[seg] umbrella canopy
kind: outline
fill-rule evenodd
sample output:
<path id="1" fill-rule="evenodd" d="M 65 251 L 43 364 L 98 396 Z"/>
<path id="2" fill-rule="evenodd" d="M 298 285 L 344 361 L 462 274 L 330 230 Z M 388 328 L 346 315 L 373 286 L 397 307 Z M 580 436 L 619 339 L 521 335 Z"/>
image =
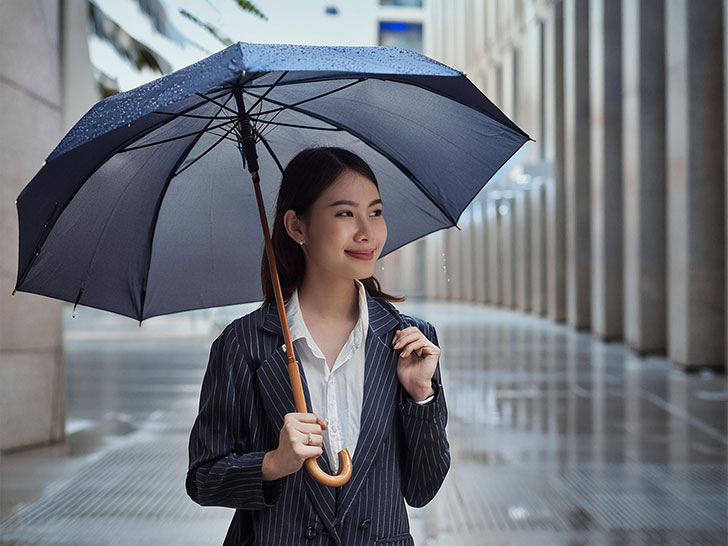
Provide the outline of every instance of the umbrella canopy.
<path id="1" fill-rule="evenodd" d="M 430 232 L 455 225 L 460 214 L 498 169 L 530 138 L 485 97 L 461 72 L 412 51 L 394 47 L 332 47 L 238 42 L 199 62 L 134 89 L 104 99 L 92 107 L 66 135 L 18 197 L 19 254 L 16 290 L 35 293 L 132 317 L 138 320 L 181 311 L 262 300 L 259 259 L 265 246 L 254 189 L 241 167 L 240 113 L 248 117 L 257 148 L 261 191 L 268 215 L 273 215 L 283 167 L 304 147 L 313 145 L 342 146 L 360 155 L 376 173 L 383 202 L 389 210 L 407 210 L 407 214 L 387 216 L 388 237 L 382 256 Z"/>

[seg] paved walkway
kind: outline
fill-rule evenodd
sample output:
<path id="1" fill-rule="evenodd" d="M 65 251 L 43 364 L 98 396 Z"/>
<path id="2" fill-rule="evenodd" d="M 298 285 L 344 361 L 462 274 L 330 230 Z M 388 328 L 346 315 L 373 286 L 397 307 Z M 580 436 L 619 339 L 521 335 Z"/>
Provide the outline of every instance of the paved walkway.
<path id="1" fill-rule="evenodd" d="M 608 344 L 545 319 L 468 304 L 405 302 L 399 308 L 427 319 L 437 326 L 442 351 L 443 381 L 450 414 L 448 429 L 452 455 L 452 468 L 436 498 L 424 508 L 410 509 L 412 531 L 419 546 L 626 544 L 728 544 L 728 407 L 726 377 L 709 372 L 687 374 L 659 357 L 639 358 L 618 344 Z M 65 348 L 68 403 L 68 440 L 64 444 L 9 454 L 1 457 L 0 545 L 220 545 L 234 511 L 226 508 L 199 507 L 184 493 L 188 434 L 196 413 L 200 385 L 212 339 L 231 320 L 255 308 L 249 305 L 149 319 L 140 329 L 134 321 L 92 309 L 78 308 L 75 320 L 66 308 Z"/>

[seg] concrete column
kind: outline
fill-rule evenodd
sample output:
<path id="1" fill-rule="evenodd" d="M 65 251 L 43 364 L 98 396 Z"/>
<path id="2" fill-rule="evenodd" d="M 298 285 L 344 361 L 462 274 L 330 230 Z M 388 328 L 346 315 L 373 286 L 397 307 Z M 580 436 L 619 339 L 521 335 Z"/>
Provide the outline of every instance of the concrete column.
<path id="1" fill-rule="evenodd" d="M 473 237 L 473 260 L 474 282 L 474 301 L 485 304 L 488 300 L 489 263 L 488 265 L 488 223 L 486 220 L 486 214 L 484 202 L 479 196 L 473 202 L 473 224 L 474 228 Z"/>
<path id="2" fill-rule="evenodd" d="M 454 61 L 451 66 L 461 70 L 465 69 L 467 63 L 466 50 L 466 28 L 469 23 L 466 19 L 466 8 L 465 4 L 466 0 L 455 0 L 448 3 L 448 9 L 453 10 L 454 20 L 450 31 L 454 34 L 455 54 Z"/>
<path id="3" fill-rule="evenodd" d="M 500 89 L 499 93 L 497 106 L 510 118 L 514 118 L 516 110 L 514 100 L 515 93 L 514 88 L 514 74 L 516 51 L 514 47 L 508 47 L 504 52 L 502 59 L 502 69 L 499 85 Z"/>
<path id="4" fill-rule="evenodd" d="M 523 162 L 538 162 L 543 160 L 542 123 L 543 102 L 544 98 L 542 85 L 543 81 L 543 50 L 542 45 L 543 23 L 535 18 L 534 5 L 529 1 L 526 5 L 525 27 L 522 42 L 522 55 L 520 79 L 521 83 L 519 117 L 516 123 L 535 139 L 537 143 L 529 142 L 525 145 Z"/>
<path id="5" fill-rule="evenodd" d="M 516 230 L 515 215 L 513 209 L 514 199 L 511 190 L 506 190 L 503 198 L 499 200 L 498 209 L 500 220 L 501 259 L 502 259 L 501 267 L 502 275 L 503 298 L 502 302 L 503 306 L 512 308 L 516 306 L 516 293 L 515 289 L 516 285 L 515 242 Z"/>
<path id="6" fill-rule="evenodd" d="M 588 328 L 591 320 L 590 289 L 591 270 L 590 209 L 590 148 L 589 47 L 589 0 L 564 0 L 564 87 L 565 121 L 565 165 L 567 265 L 567 322 L 575 328 Z"/>
<path id="7" fill-rule="evenodd" d="M 461 298 L 461 284 L 460 280 L 461 260 L 460 261 L 461 232 L 454 227 L 450 227 L 445 231 L 446 259 L 446 277 L 445 279 L 446 299 L 456 301 Z"/>
<path id="8" fill-rule="evenodd" d="M 543 177 L 535 177 L 531 191 L 530 213 L 531 219 L 531 250 L 530 254 L 531 264 L 531 310 L 533 314 L 545 315 L 547 311 L 547 253 L 546 192 Z"/>
<path id="9" fill-rule="evenodd" d="M 404 293 L 411 297 L 419 297 L 423 296 L 425 291 L 424 284 L 425 280 L 424 276 L 424 272 L 426 268 L 424 257 L 424 240 L 416 240 L 405 245 L 393 253 L 397 256 L 397 262 L 394 266 L 396 269 L 395 273 L 397 280 L 395 285 L 398 292 Z"/>
<path id="10" fill-rule="evenodd" d="M 476 56 L 475 62 L 479 62 L 485 52 L 486 30 L 486 22 L 485 18 L 486 10 L 485 2 L 482 0 L 471 0 L 472 17 L 473 47 L 472 53 Z"/>
<path id="11" fill-rule="evenodd" d="M 474 246 L 473 242 L 474 238 L 474 227 L 472 219 L 473 204 L 472 201 L 461 216 L 458 224 L 463 231 L 458 232 L 461 243 L 460 252 L 460 264 L 461 300 L 470 302 L 474 301 Z"/>
<path id="12" fill-rule="evenodd" d="M 437 242 L 437 234 L 433 233 L 424 238 L 424 244 L 426 260 L 426 266 L 424 271 L 425 279 L 425 294 L 427 299 L 437 299 L 437 284 L 438 270 L 440 267 L 440 257 L 438 253 Z"/>
<path id="13" fill-rule="evenodd" d="M 622 210 L 622 67 L 621 44 L 621 0 L 590 0 L 589 49 L 590 87 L 591 99 L 591 251 L 591 331 L 602 339 L 621 339 L 623 328 L 623 291 Z"/>
<path id="14" fill-rule="evenodd" d="M 442 300 L 446 300 L 448 297 L 448 291 L 447 276 L 449 272 L 447 252 L 447 230 L 441 230 L 437 232 L 437 247 L 438 263 L 436 289 L 437 299 Z"/>
<path id="15" fill-rule="evenodd" d="M 723 72 L 724 76 L 724 115 L 728 115 L 728 85 L 728 0 L 724 0 L 723 7 L 723 32 L 724 48 L 723 52 L 724 58 Z M 728 164 L 724 165 L 726 175 L 724 188 L 726 199 L 724 204 L 726 212 L 728 209 Z M 725 339 L 728 339 L 728 300 L 724 300 L 726 307 L 726 324 Z M 724 233 L 726 246 L 725 247 L 726 256 L 728 256 L 728 221 L 726 221 L 726 229 Z M 728 163 L 728 134 L 724 134 L 725 151 L 724 155 Z M 728 366 L 728 344 L 726 344 L 726 352 L 724 355 L 726 366 Z M 728 299 L 728 273 L 726 275 L 726 283 L 724 287 Z"/>
<path id="16" fill-rule="evenodd" d="M 564 124 L 564 94 L 563 15 L 563 2 L 554 2 L 549 17 L 545 20 L 544 55 L 544 88 L 545 160 L 554 165 L 554 176 L 545 179 L 547 237 L 547 302 L 548 316 L 555 321 L 564 321 L 566 317 L 566 250 L 565 219 L 565 194 L 564 181 L 565 177 Z"/>
<path id="17" fill-rule="evenodd" d="M 623 114 L 623 185 L 624 307 L 623 334 L 626 344 L 638 352 L 664 353 L 666 346 L 666 203 L 665 64 L 664 0 L 642 0 L 641 2 L 622 2 Z"/>
<path id="18" fill-rule="evenodd" d="M 2 121 L 0 125 L 0 241 L 0 327 L 0 450 L 17 449 L 61 441 L 65 438 L 65 397 L 62 334 L 62 303 L 58 300 L 23 292 L 12 295 L 18 268 L 18 234 L 16 197 L 41 167 L 42 162 L 62 137 L 61 62 L 59 55 L 63 38 L 59 33 L 59 3 L 36 0 L 8 0 L 3 2 L 0 29 L 3 46 L 0 50 L 0 95 L 2 102 Z"/>
<path id="19" fill-rule="evenodd" d="M 387 292 L 395 292 L 400 288 L 397 286 L 397 277 L 396 272 L 398 268 L 397 263 L 397 257 L 398 249 L 379 259 L 376 267 L 375 268 L 375 276 L 386 293 Z"/>
<path id="20" fill-rule="evenodd" d="M 503 302 L 503 287 L 501 267 L 502 254 L 501 256 L 500 216 L 498 212 L 498 200 L 488 194 L 486 204 L 486 217 L 488 241 L 488 287 L 489 293 L 488 302 L 493 305 L 501 305 Z"/>
<path id="21" fill-rule="evenodd" d="M 523 311 L 530 311 L 531 307 L 531 255 L 532 251 L 531 236 L 531 200 L 530 189 L 517 189 L 514 194 L 513 207 L 514 224 L 516 229 L 515 236 L 515 279 L 516 307 Z"/>
<path id="22" fill-rule="evenodd" d="M 675 362 L 688 366 L 710 365 L 725 366 L 725 239 L 724 180 L 723 73 L 718 67 L 723 67 L 722 4 L 721 0 L 705 0 L 698 2 L 683 0 L 670 0 L 666 7 L 667 102 L 668 186 L 668 357 Z"/>

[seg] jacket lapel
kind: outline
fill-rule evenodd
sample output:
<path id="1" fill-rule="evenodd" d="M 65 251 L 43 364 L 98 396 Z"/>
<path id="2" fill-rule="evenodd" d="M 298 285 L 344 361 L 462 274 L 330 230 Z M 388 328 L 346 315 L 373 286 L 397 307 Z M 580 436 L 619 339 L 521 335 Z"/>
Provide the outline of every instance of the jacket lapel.
<path id="1" fill-rule="evenodd" d="M 381 303 L 366 292 L 369 322 L 365 345 L 365 368 L 363 402 L 360 424 L 360 431 L 352 463 L 353 467 L 351 479 L 337 490 L 317 483 L 304 468 L 303 479 L 314 507 L 330 529 L 340 522 L 350 507 L 372 465 L 381 442 L 391 431 L 397 408 L 397 354 L 391 347 L 393 331 L 400 321 Z M 287 367 L 288 357 L 285 349 L 280 320 L 276 305 L 269 302 L 261 328 L 279 336 L 277 349 L 262 361 L 257 373 L 260 389 L 266 412 L 275 430 L 282 429 L 285 414 L 296 411 Z M 324 446 L 324 455 L 318 459 L 319 465 L 325 472 L 332 474 L 328 461 L 338 454 L 329 454 Z M 309 413 L 312 406 L 308 387 L 303 368 L 299 362 L 299 370 Z M 299 352 L 300 339 L 294 342 L 294 351 Z"/>

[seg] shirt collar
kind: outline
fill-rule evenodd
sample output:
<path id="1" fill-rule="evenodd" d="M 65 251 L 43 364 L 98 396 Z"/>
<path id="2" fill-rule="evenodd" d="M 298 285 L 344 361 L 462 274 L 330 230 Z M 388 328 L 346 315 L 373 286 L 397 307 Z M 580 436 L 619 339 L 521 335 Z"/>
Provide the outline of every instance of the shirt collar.
<path id="1" fill-rule="evenodd" d="M 301 313 L 298 296 L 298 288 L 295 288 L 291 296 L 285 305 L 291 336 L 291 340 L 294 341 L 299 338 L 305 338 L 312 350 L 315 344 L 311 335 L 306 326 Z M 359 317 L 352 331 L 352 335 L 353 349 L 356 350 L 364 340 L 368 327 L 369 318 L 367 301 L 366 290 L 362 282 L 358 279 L 354 279 L 358 289 L 359 305 Z"/>

